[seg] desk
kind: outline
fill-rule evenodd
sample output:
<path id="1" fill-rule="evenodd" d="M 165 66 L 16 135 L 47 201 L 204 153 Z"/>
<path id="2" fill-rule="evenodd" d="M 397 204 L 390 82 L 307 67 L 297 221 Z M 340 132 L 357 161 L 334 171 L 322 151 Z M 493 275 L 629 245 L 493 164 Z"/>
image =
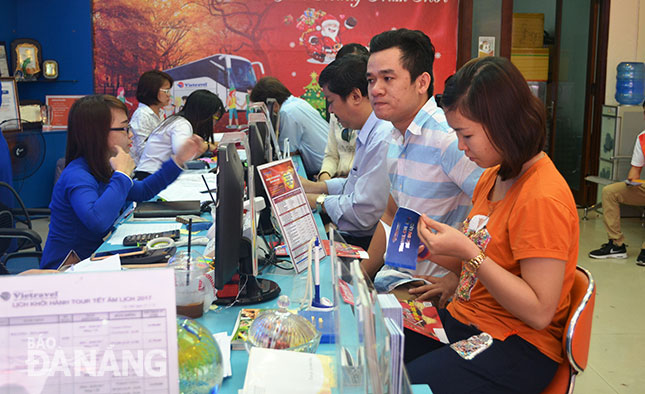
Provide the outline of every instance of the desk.
<path id="1" fill-rule="evenodd" d="M 306 273 L 295 275 L 295 271 L 282 270 L 276 267 L 268 267 L 257 276 L 277 282 L 281 288 L 281 294 L 289 295 L 292 304 L 292 308 L 297 306 L 305 290 L 307 279 Z M 215 311 L 210 311 L 197 320 L 209 329 L 212 333 L 225 332 L 231 335 L 237 317 L 242 306 L 233 306 L 231 307 L 218 307 Z M 236 393 L 244 384 L 248 359 L 248 352 L 231 350 L 231 358 L 232 376 L 224 379 L 220 393 Z M 326 297 L 333 300 L 333 292 L 331 274 L 330 259 L 326 256 L 321 262 L 321 296 Z M 320 344 L 317 353 L 336 357 L 335 344 Z M 326 239 L 323 224 L 319 215 L 313 215 L 322 238 Z M 277 299 L 254 305 L 260 308 L 277 308 Z M 413 386 L 413 393 L 431 393 L 430 389 L 426 386 Z M 344 309 L 340 312 L 349 319 L 354 319 L 349 305 L 343 304 Z M 107 250 L 117 248 L 104 243 L 99 250 Z M 298 163 L 301 159 L 295 156 L 296 167 L 302 171 L 303 166 Z M 155 222 L 150 222 L 152 233 L 154 228 Z M 198 251 L 204 247 L 195 247 Z"/>

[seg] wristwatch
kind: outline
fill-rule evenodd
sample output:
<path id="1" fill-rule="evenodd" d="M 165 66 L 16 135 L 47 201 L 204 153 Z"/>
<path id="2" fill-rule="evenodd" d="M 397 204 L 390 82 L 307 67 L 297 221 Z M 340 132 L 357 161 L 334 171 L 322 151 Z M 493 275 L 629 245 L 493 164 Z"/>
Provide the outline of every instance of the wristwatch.
<path id="1" fill-rule="evenodd" d="M 322 212 L 323 204 L 327 194 L 322 193 L 324 194 L 320 194 L 316 199 L 316 210 L 318 213 Z"/>

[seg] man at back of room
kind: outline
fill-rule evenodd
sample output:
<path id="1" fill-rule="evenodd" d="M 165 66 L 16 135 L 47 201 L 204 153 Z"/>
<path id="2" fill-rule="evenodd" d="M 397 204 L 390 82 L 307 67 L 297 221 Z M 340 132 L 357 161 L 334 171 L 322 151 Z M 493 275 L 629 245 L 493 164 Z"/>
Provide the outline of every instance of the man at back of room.
<path id="1" fill-rule="evenodd" d="M 328 133 L 329 125 L 316 110 L 307 102 L 301 98 L 293 96 L 283 83 L 274 77 L 264 77 L 259 80 L 251 92 L 250 99 L 254 102 L 266 102 L 270 98 L 274 98 L 278 104 L 274 110 L 279 111 L 279 146 L 284 147 L 284 140 L 288 138 L 291 154 L 300 154 L 308 176 L 313 177 L 319 173 L 323 159 Z"/>

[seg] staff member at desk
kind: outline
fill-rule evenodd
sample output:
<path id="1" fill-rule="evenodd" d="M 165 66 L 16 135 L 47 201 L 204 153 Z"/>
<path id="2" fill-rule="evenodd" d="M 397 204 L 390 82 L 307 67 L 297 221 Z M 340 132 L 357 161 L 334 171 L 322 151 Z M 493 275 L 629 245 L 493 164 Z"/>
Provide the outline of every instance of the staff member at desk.
<path id="1" fill-rule="evenodd" d="M 158 170 L 166 160 L 170 158 L 172 154 L 176 154 L 186 139 L 196 134 L 206 141 L 202 143 L 200 154 L 217 149 L 217 144 L 212 143 L 213 125 L 221 116 L 224 110 L 222 102 L 217 95 L 207 90 L 201 89 L 195 91 L 189 95 L 182 110 L 163 121 L 146 139 L 142 154 L 135 172 L 135 178 L 141 180 Z"/>
<path id="2" fill-rule="evenodd" d="M 144 201 L 153 197 L 175 180 L 181 172 L 183 164 L 201 152 L 204 144 L 201 137 L 194 135 L 187 139 L 174 156 L 163 163 L 158 171 L 143 181 L 133 181 L 130 176 L 135 164 L 129 153 L 132 142 L 132 134 L 128 121 L 127 106 L 114 97 L 106 95 L 94 95 L 81 98 L 74 103 L 69 112 L 66 157 L 66 166 L 54 188 L 50 205 L 51 216 L 48 236 L 40 266 L 44 268 L 57 268 L 70 250 L 74 250 L 82 260 L 89 257 L 101 244 L 127 201 Z"/>

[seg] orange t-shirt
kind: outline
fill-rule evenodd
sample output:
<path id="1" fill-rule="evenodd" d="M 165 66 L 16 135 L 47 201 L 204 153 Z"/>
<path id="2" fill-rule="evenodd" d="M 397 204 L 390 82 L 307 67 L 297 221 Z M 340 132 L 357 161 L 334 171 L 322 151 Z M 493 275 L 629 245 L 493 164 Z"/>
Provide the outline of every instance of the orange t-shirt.
<path id="1" fill-rule="evenodd" d="M 539 331 L 528 326 L 501 306 L 478 280 L 470 291 L 470 300 L 466 301 L 455 298 L 447 307 L 451 315 L 464 324 L 472 324 L 497 339 L 503 340 L 509 336 L 515 334 L 537 347 L 541 352 L 558 363 L 563 360 L 561 340 L 568 315 L 570 301 L 569 294 L 573 284 L 578 253 L 579 226 L 575 203 L 569 187 L 546 154 L 516 180 L 502 200 L 492 203 L 487 198 L 494 184 L 499 167 L 488 168 L 480 178 L 473 195 L 473 206 L 468 219 L 478 214 L 490 217 L 486 227 L 490 236 L 485 252 L 493 261 L 514 275 L 521 276 L 519 260 L 542 257 L 566 261 L 563 285 L 557 309 L 550 325 Z"/>

